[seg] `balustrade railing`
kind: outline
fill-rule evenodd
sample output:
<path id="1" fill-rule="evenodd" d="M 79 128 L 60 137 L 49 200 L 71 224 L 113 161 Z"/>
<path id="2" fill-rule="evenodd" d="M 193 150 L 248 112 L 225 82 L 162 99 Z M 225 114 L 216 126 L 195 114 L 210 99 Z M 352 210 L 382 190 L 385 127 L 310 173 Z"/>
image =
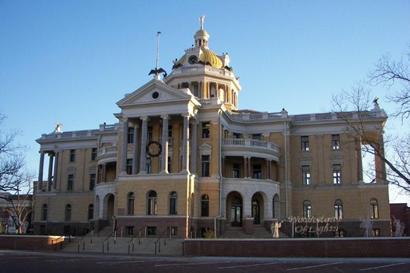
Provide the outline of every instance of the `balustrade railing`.
<path id="1" fill-rule="evenodd" d="M 234 138 L 226 138 L 222 141 L 224 145 L 235 145 L 240 146 L 255 147 L 259 147 L 268 149 L 274 151 L 278 151 L 279 149 L 277 145 L 271 142 L 255 139 L 254 139 Z"/>

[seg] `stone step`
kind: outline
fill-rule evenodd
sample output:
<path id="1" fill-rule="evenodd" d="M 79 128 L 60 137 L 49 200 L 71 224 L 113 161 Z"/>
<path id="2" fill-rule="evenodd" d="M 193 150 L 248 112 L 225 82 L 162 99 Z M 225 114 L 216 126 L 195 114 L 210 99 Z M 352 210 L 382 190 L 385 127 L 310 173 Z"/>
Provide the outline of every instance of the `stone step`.
<path id="1" fill-rule="evenodd" d="M 92 242 L 87 238 L 78 238 L 71 243 L 66 245 L 63 249 L 64 252 L 72 252 L 95 253 L 108 253 L 123 254 L 146 255 L 154 255 L 156 250 L 156 255 L 177 256 L 182 255 L 182 244 L 183 240 L 179 239 L 167 239 L 163 238 L 158 241 L 158 238 L 144 238 L 131 240 L 133 239 L 125 237 L 113 239 L 115 238 L 93 237 Z M 159 241 L 161 245 L 159 247 Z"/>

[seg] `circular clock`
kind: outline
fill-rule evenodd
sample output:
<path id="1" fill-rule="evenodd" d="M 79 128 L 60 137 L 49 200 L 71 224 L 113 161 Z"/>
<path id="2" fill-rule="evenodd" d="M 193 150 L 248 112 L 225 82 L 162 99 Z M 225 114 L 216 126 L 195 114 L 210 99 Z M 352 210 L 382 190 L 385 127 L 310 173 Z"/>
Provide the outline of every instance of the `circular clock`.
<path id="1" fill-rule="evenodd" d="M 147 145 L 146 150 L 147 154 L 152 157 L 156 157 L 160 155 L 162 151 L 162 147 L 160 143 L 156 141 L 150 141 Z"/>
<path id="2" fill-rule="evenodd" d="M 191 55 L 188 60 L 189 63 L 191 64 L 195 64 L 199 61 L 198 60 L 197 56 L 193 55 Z"/>
<path id="3" fill-rule="evenodd" d="M 159 97 L 159 93 L 156 91 L 152 93 L 152 97 L 153 99 L 157 99 Z"/>

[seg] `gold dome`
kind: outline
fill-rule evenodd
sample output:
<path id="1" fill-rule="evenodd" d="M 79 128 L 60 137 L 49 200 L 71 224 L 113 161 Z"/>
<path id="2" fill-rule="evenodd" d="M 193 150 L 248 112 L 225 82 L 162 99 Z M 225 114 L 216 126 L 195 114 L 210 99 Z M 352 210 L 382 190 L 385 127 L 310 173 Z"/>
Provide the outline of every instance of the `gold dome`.
<path id="1" fill-rule="evenodd" d="M 199 60 L 205 64 L 208 64 L 215 68 L 219 68 L 218 69 L 223 67 L 223 64 L 221 60 L 215 53 L 210 50 L 205 48 L 201 48 L 201 52 L 199 58 Z"/>

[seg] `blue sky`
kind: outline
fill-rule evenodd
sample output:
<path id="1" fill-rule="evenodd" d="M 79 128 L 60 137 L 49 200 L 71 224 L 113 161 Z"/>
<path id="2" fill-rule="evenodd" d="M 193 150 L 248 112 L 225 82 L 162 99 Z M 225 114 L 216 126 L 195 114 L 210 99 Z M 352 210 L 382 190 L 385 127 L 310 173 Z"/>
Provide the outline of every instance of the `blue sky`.
<path id="1" fill-rule="evenodd" d="M 4 125 L 6 129 L 20 131 L 18 142 L 27 146 L 28 169 L 36 174 L 38 163 L 38 145 L 33 141 L 43 133 L 51 132 L 57 122 L 63 123 L 65 131 L 71 130 L 95 128 L 102 122 L 116 122 L 112 113 L 120 111 L 115 104 L 125 94 L 133 91 L 150 79 L 148 72 L 155 64 L 155 32 L 162 31 L 160 65 L 169 71 L 172 65 L 172 60 L 181 56 L 184 50 L 193 44 L 193 35 L 198 28 L 198 16 L 206 15 L 205 27 L 211 35 L 209 45 L 217 53 L 228 52 L 235 72 L 239 77 L 243 89 L 239 97 L 240 108 L 247 108 L 265 111 L 279 111 L 284 107 L 292 114 L 330 111 L 332 95 L 348 89 L 358 82 L 364 80 L 381 56 L 388 54 L 397 60 L 410 51 L 410 1 L 153 1 L 24 1 L 0 0 L 0 112 L 8 116 Z M 377 86 L 373 93 L 380 97 L 382 106 L 389 112 L 392 107 L 384 102 L 385 95 L 392 91 Z M 402 201 L 403 197 L 393 194 L 390 199 Z M 397 130 L 392 121 L 388 126 L 388 130 Z"/>

